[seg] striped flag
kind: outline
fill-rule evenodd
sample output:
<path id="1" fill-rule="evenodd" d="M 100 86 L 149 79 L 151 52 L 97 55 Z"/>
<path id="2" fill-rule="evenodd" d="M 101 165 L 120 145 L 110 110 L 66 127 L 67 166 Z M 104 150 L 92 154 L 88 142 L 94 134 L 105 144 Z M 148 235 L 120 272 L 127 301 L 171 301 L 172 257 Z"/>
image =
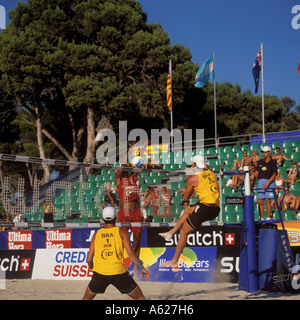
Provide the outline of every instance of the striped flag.
<path id="1" fill-rule="evenodd" d="M 172 109 L 172 88 L 171 71 L 171 60 L 170 60 L 168 73 L 167 82 L 167 106 L 170 113 Z"/>

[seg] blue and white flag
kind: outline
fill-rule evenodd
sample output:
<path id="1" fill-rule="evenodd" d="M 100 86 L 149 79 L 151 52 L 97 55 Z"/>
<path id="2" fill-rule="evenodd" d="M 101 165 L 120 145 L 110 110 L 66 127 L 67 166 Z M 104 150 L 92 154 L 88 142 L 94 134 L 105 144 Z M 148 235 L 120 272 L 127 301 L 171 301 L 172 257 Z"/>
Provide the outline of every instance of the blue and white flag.
<path id="1" fill-rule="evenodd" d="M 206 82 L 214 78 L 214 62 L 213 55 L 211 55 L 202 65 L 198 71 L 195 78 L 195 84 L 194 82 L 195 87 L 200 88 L 204 86 Z"/>

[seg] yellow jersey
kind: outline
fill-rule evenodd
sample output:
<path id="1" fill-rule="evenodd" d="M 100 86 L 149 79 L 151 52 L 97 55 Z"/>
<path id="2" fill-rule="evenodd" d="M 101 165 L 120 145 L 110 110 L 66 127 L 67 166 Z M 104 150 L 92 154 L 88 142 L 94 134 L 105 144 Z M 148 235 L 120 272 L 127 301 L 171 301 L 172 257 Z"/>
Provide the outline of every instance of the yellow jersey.
<path id="1" fill-rule="evenodd" d="M 199 176 L 199 185 L 194 188 L 196 193 L 199 197 L 199 203 L 215 204 L 219 207 L 219 201 L 220 197 L 219 186 L 218 181 L 214 173 L 210 170 L 204 170 L 204 171 L 194 173 Z"/>
<path id="2" fill-rule="evenodd" d="M 98 231 L 95 237 L 94 244 L 94 258 L 93 271 L 103 275 L 111 275 L 122 274 L 127 271 L 126 267 L 123 261 L 124 249 L 123 243 L 119 233 L 119 227 L 114 227 L 112 228 L 103 228 Z"/>

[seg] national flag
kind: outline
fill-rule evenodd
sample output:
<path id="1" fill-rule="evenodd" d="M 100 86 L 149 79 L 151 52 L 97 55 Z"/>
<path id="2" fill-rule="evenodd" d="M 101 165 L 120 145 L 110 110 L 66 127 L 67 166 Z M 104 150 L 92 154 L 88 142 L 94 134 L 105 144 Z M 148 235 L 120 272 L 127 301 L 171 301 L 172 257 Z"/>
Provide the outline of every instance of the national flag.
<path id="1" fill-rule="evenodd" d="M 170 60 L 169 67 L 167 81 L 167 106 L 170 113 L 172 109 L 172 87 L 171 83 L 172 85 L 171 78 L 171 62 Z"/>
<path id="2" fill-rule="evenodd" d="M 259 78 L 260 77 L 261 65 L 262 60 L 261 49 L 258 52 L 258 53 L 253 66 L 252 71 L 253 76 L 255 84 L 255 95 L 258 92 Z"/>
<path id="3" fill-rule="evenodd" d="M 213 53 L 202 65 L 199 69 L 196 75 L 194 85 L 195 87 L 200 88 L 204 86 L 206 82 L 214 78 L 214 62 Z"/>
<path id="4" fill-rule="evenodd" d="M 299 64 L 297 69 L 299 74 L 300 74 L 300 64 Z"/>

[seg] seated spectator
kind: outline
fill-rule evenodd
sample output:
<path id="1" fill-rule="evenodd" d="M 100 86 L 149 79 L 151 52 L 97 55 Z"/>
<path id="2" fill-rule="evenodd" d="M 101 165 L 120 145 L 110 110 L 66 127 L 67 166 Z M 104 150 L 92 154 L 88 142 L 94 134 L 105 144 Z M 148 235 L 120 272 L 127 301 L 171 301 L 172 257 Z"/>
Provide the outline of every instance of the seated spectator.
<path id="1" fill-rule="evenodd" d="M 9 227 L 8 227 L 2 227 L 1 226 L 0 231 L 9 231 L 13 229 Z M 3 218 L 3 222 L 10 222 L 10 217 L 11 216 L 7 215 Z"/>
<path id="2" fill-rule="evenodd" d="M 158 202 L 157 196 L 154 187 L 148 187 L 145 192 L 144 197 L 144 204 L 143 204 L 145 208 L 147 208 L 151 207 L 152 209 L 152 214 L 157 216 L 159 207 L 157 202 Z"/>
<path id="3" fill-rule="evenodd" d="M 255 169 L 256 165 L 253 163 L 251 164 L 250 177 L 250 184 L 252 189 L 254 189 L 256 180 L 255 175 Z"/>
<path id="4" fill-rule="evenodd" d="M 288 187 L 286 187 L 284 188 L 285 192 L 285 196 L 283 193 L 279 198 L 278 203 L 280 205 L 283 199 L 283 202 L 281 206 L 281 210 L 295 209 L 296 211 L 296 213 L 298 213 L 300 204 L 300 197 L 296 197 L 295 195 L 291 194 Z"/>
<path id="5" fill-rule="evenodd" d="M 285 160 L 292 161 L 292 159 L 291 158 L 287 158 L 285 155 L 281 154 L 281 150 L 278 146 L 275 150 L 276 154 L 277 155 L 273 155 L 272 158 L 273 159 L 277 161 L 277 165 L 280 167 L 282 167 L 284 164 Z"/>
<path id="6" fill-rule="evenodd" d="M 238 175 L 236 175 L 232 177 L 232 183 L 231 187 L 236 190 L 239 189 L 237 188 L 244 184 L 244 175 L 242 174 Z M 243 169 L 241 166 L 239 169 L 240 172 L 244 170 Z"/>
<path id="7" fill-rule="evenodd" d="M 227 181 L 225 185 L 226 186 L 231 186 L 232 184 L 232 177 L 230 177 Z"/>
<path id="8" fill-rule="evenodd" d="M 277 196 L 280 191 L 281 190 L 276 188 L 283 188 L 285 182 L 282 175 L 280 171 L 277 171 L 277 173 L 275 179 L 276 190 Z"/>
<path id="9" fill-rule="evenodd" d="M 251 156 L 252 160 L 252 163 L 256 166 L 258 161 L 262 158 L 260 157 L 257 150 L 252 150 L 252 158 Z"/>
<path id="10" fill-rule="evenodd" d="M 18 212 L 19 211 L 14 211 L 14 216 L 13 221 L 14 223 L 18 223 L 23 222 L 23 215 Z M 19 228 L 14 228 L 14 230 L 19 230 Z"/>
<path id="11" fill-rule="evenodd" d="M 104 202 L 102 206 L 103 208 L 110 207 L 114 207 L 116 204 L 116 197 L 114 193 L 112 193 L 111 189 L 107 189 L 109 190 L 106 190 L 106 194 L 104 198 Z"/>
<path id="12" fill-rule="evenodd" d="M 243 151 L 243 156 L 240 161 L 237 159 L 235 159 L 231 170 L 233 171 L 237 168 L 243 167 L 242 168 L 245 166 L 250 166 L 251 160 L 252 162 L 252 157 L 248 155 L 248 151 L 246 150 Z"/>
<path id="13" fill-rule="evenodd" d="M 290 169 L 286 180 L 284 181 L 287 183 L 293 185 L 295 181 L 297 181 L 298 180 L 299 170 L 298 164 L 295 162 L 292 163 L 292 168 Z"/>
<path id="14" fill-rule="evenodd" d="M 166 187 L 163 187 L 162 190 L 162 200 L 163 198 L 162 204 L 164 208 L 164 214 L 168 216 L 171 215 L 171 197 L 170 193 Z"/>
<path id="15" fill-rule="evenodd" d="M 251 160 L 252 162 L 252 157 L 248 155 L 248 151 L 246 150 L 243 151 L 243 156 L 241 160 L 241 167 L 243 168 L 245 166 L 250 166 Z"/>
<path id="16" fill-rule="evenodd" d="M 144 164 L 144 166 L 143 167 L 147 169 L 159 169 L 161 168 L 161 164 L 160 164 L 156 161 L 153 159 L 149 157 L 148 158 L 148 162 Z"/>
<path id="17" fill-rule="evenodd" d="M 240 167 L 241 163 L 238 159 L 235 159 L 233 165 L 231 169 L 231 171 L 235 171 L 236 169 Z"/>

